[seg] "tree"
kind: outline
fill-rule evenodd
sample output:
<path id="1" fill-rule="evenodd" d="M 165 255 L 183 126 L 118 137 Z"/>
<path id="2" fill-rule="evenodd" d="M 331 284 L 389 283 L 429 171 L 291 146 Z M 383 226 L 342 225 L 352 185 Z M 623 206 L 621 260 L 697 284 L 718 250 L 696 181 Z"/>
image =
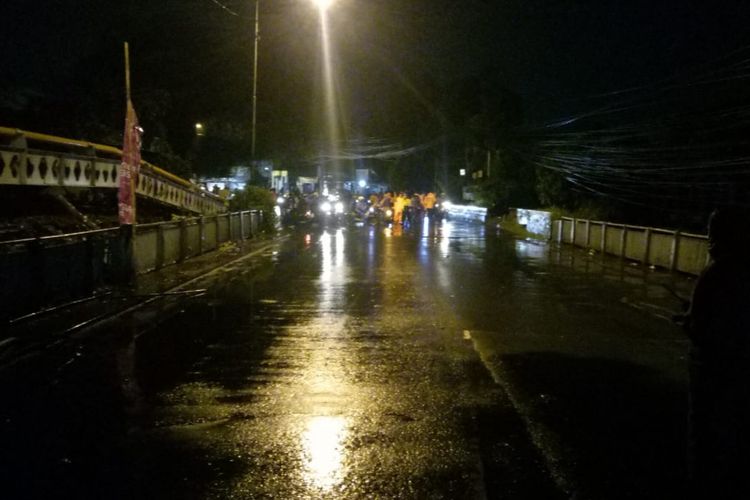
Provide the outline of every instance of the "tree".
<path id="1" fill-rule="evenodd" d="M 545 167 L 541 166 L 536 168 L 536 184 L 535 189 L 539 200 L 542 205 L 550 207 L 553 206 L 566 207 L 570 207 L 574 199 L 570 187 L 561 173 Z"/>
<path id="2" fill-rule="evenodd" d="M 444 115 L 451 127 L 453 139 L 453 158 L 459 162 L 476 184 L 478 202 L 496 211 L 502 211 L 510 206 L 527 206 L 536 204 L 534 185 L 535 171 L 515 153 L 518 138 L 516 131 L 523 121 L 521 98 L 504 85 L 502 72 L 492 67 L 478 75 L 455 82 L 449 86 L 443 105 Z"/>
<path id="3" fill-rule="evenodd" d="M 265 232 L 271 232 L 275 230 L 276 223 L 275 206 L 275 195 L 267 189 L 260 187 L 251 185 L 247 185 L 243 190 L 236 191 L 230 201 L 230 210 L 234 211 L 249 210 L 262 210 L 264 215 L 261 230 Z"/>

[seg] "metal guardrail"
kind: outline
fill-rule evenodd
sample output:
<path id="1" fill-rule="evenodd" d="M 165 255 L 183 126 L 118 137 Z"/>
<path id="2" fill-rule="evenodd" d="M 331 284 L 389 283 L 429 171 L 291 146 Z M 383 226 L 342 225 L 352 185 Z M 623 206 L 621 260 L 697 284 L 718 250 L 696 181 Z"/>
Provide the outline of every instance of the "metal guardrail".
<path id="1" fill-rule="evenodd" d="M 61 186 L 75 188 L 94 188 L 117 189 L 122 150 L 114 147 L 4 127 L 0 127 L 0 185 Z M 226 200 L 201 189 L 196 185 L 143 160 L 136 188 L 137 194 L 183 210 L 199 214 L 208 215 L 227 212 Z M 35 147 L 28 147 L 31 142 Z"/>

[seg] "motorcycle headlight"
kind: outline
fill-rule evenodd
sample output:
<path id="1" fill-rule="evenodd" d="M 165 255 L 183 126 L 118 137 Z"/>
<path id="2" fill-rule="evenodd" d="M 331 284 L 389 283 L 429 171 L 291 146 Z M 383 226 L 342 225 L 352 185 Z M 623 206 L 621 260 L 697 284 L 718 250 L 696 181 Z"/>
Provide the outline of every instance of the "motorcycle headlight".
<path id="1" fill-rule="evenodd" d="M 368 211 L 370 212 L 368 213 L 374 213 L 375 211 L 375 207 L 370 206 Z"/>
<path id="2" fill-rule="evenodd" d="M 386 211 L 386 215 L 387 217 L 391 217 L 393 214 L 392 210 L 391 209 L 387 209 Z"/>
<path id="3" fill-rule="evenodd" d="M 327 201 L 321 203 L 320 207 L 322 211 L 326 212 L 330 212 L 332 207 L 331 208 L 331 203 Z"/>
<path id="4" fill-rule="evenodd" d="M 285 198 L 283 197 L 278 197 L 276 201 L 277 204 L 279 205 L 283 205 L 285 202 Z"/>

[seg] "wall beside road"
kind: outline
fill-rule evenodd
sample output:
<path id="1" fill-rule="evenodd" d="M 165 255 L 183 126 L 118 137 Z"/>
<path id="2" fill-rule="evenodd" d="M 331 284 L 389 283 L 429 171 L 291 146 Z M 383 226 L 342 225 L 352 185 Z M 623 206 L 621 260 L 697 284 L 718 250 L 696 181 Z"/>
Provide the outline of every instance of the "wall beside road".
<path id="1" fill-rule="evenodd" d="M 525 228 L 527 232 L 545 239 L 550 239 L 552 232 L 552 212 L 533 210 L 519 208 L 515 208 L 511 210 L 510 216 L 516 218 L 517 223 Z"/>
<path id="2" fill-rule="evenodd" d="M 506 218 L 522 228 L 529 234 L 539 238 L 581 247 L 670 270 L 696 275 L 700 273 L 709 261 L 707 236 L 688 233 L 672 230 L 566 217 L 554 220 L 551 212 L 518 208 L 513 208 Z"/>
<path id="3" fill-rule="evenodd" d="M 699 274 L 708 262 L 708 238 L 704 235 L 699 235 L 672 230 L 620 224 L 582 219 L 564 217 L 552 223 L 551 239 L 561 244 L 566 243 L 658 267 L 691 274 Z"/>
<path id="4" fill-rule="evenodd" d="M 176 221 L 136 225 L 133 261 L 128 259 L 122 232 L 117 228 L 0 242 L 0 322 L 51 305 L 73 300 L 93 293 L 99 288 L 119 283 L 124 273 L 123 269 L 132 267 L 139 274 L 159 269 L 217 249 L 225 242 L 246 240 L 257 235 L 262 225 L 263 212 L 254 210 L 183 219 Z"/>
<path id="5" fill-rule="evenodd" d="M 464 205 L 448 204 L 446 203 L 444 207 L 450 219 L 459 219 L 468 221 L 484 223 L 486 219 L 487 211 L 487 208 L 471 205 Z"/>
<path id="6" fill-rule="evenodd" d="M 135 247 L 135 265 L 137 273 L 143 273 L 159 269 L 217 249 L 224 242 L 248 239 L 258 234 L 263 214 L 259 211 L 253 210 L 186 219 L 178 221 L 137 225 Z"/>

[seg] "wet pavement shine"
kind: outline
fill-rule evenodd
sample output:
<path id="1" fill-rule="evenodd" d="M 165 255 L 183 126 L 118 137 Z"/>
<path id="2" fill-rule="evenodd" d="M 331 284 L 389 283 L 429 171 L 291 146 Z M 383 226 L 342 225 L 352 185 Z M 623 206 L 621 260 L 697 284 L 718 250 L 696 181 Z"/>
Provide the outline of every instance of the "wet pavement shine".
<path id="1" fill-rule="evenodd" d="M 195 284 L 209 291 L 203 298 L 165 303 L 128 316 L 107 331 L 57 344 L 49 352 L 0 370 L 2 437 L 3 497 L 20 498 L 415 498 L 606 499 L 671 497 L 683 493 L 686 406 L 686 339 L 668 318 L 680 305 L 667 289 L 689 294 L 691 280 L 575 249 L 518 239 L 478 225 L 449 222 L 402 230 L 369 225 L 299 229 L 255 257 L 230 265 Z"/>

